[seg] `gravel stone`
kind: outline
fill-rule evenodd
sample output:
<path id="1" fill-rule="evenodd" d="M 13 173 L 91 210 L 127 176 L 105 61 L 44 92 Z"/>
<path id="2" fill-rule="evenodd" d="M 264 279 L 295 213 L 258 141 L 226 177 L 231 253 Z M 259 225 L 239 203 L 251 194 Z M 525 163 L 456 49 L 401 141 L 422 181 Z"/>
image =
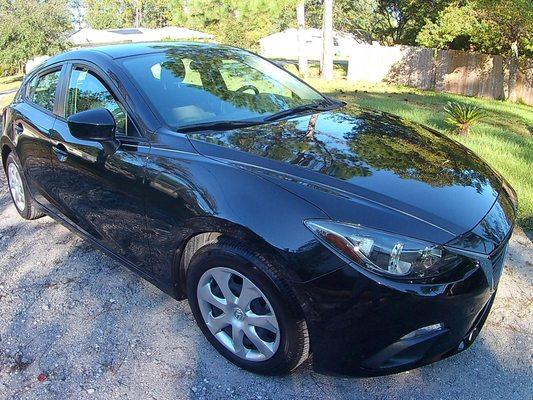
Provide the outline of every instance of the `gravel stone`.
<path id="1" fill-rule="evenodd" d="M 33 221 L 22 221 L 11 202 L 4 175 L 0 171 L 0 399 L 197 399 L 418 399 L 532 399 L 533 392 L 533 244 L 525 234 L 517 230 L 510 243 L 510 258 L 505 268 L 493 309 L 481 334 L 470 349 L 446 360 L 408 372 L 390 376 L 364 379 L 326 376 L 313 372 L 309 361 L 291 375 L 282 377 L 267 377 L 251 374 L 234 366 L 217 354 L 196 326 L 187 302 L 177 302 L 126 268 L 120 265 L 48 217 Z M 47 379 L 41 382 L 37 378 L 40 374 Z"/>

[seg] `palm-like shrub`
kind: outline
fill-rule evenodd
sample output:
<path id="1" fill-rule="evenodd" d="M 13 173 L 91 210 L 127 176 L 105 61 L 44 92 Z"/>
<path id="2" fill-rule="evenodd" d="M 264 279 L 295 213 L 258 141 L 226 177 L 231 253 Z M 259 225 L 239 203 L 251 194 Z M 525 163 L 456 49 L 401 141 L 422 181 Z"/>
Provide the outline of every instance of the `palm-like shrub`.
<path id="1" fill-rule="evenodd" d="M 486 114 L 484 110 L 476 106 L 469 104 L 465 104 L 457 102 L 449 102 L 444 109 L 448 116 L 446 119 L 447 122 L 457 127 L 457 134 L 467 136 L 470 132 L 470 128 L 475 124 L 486 117 Z"/>

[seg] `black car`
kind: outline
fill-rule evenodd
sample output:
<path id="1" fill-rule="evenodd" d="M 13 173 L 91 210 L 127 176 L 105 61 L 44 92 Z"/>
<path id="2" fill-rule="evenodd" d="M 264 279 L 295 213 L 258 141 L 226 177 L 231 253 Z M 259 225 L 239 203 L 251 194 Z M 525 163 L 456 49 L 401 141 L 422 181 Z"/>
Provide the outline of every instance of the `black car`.
<path id="1" fill-rule="evenodd" d="M 473 342 L 489 313 L 503 267 L 516 212 L 516 195 L 503 178 L 467 149 L 437 132 L 391 115 L 346 104 L 323 95 L 275 64 L 244 50 L 219 45 L 188 42 L 116 45 L 68 52 L 49 59 L 26 77 L 14 101 L 3 113 L 2 159 L 15 205 L 22 218 L 35 219 L 46 214 L 70 228 L 177 299 L 187 298 L 198 324 L 209 341 L 225 357 L 244 369 L 266 374 L 287 373 L 312 355 L 316 371 L 364 376 L 393 373 L 436 361 L 465 349 Z"/>

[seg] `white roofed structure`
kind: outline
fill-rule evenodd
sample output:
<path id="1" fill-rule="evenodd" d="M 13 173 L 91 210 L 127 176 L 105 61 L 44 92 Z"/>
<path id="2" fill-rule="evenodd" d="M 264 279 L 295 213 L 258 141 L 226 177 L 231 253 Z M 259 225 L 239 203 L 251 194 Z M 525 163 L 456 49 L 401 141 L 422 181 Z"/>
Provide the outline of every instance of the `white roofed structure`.
<path id="1" fill-rule="evenodd" d="M 264 37 L 260 41 L 261 55 L 271 58 L 297 59 L 299 52 L 298 29 L 292 28 Z M 363 33 L 357 36 L 349 33 L 334 31 L 334 56 L 342 58 L 348 58 L 350 54 L 352 46 L 363 43 L 368 43 L 367 35 Z M 317 60 L 321 59 L 322 49 L 322 30 L 313 28 L 309 28 L 301 31 L 305 44 L 305 49 L 308 59 Z"/>
<path id="2" fill-rule="evenodd" d="M 140 42 L 149 42 L 160 41 L 168 39 L 173 40 L 210 40 L 214 38 L 214 35 L 185 28 L 169 26 L 161 28 L 127 28 L 103 30 L 88 28 L 84 28 L 72 34 L 69 38 L 70 43 L 77 47 L 92 46 L 117 43 Z"/>

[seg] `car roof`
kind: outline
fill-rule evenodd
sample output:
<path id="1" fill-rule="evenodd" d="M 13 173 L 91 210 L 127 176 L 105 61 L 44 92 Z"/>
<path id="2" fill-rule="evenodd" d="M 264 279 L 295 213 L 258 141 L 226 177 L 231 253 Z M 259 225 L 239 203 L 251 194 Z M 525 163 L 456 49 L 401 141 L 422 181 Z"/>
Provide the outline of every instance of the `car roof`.
<path id="1" fill-rule="evenodd" d="M 231 47 L 218 44 L 198 42 L 157 42 L 135 43 L 118 44 L 84 48 L 65 52 L 50 58 L 42 66 L 52 64 L 58 62 L 76 59 L 96 59 L 104 57 L 115 59 L 140 55 L 154 53 L 158 53 L 174 49 L 199 48 L 209 49 L 218 48 L 231 48 Z"/>
<path id="2" fill-rule="evenodd" d="M 135 43 L 122 44 L 108 45 L 92 48 L 92 50 L 104 53 L 113 58 L 119 58 L 166 51 L 172 49 L 199 48 L 203 48 L 207 49 L 212 48 L 227 48 L 227 46 L 217 44 L 200 42 L 192 42 L 157 42 Z"/>

